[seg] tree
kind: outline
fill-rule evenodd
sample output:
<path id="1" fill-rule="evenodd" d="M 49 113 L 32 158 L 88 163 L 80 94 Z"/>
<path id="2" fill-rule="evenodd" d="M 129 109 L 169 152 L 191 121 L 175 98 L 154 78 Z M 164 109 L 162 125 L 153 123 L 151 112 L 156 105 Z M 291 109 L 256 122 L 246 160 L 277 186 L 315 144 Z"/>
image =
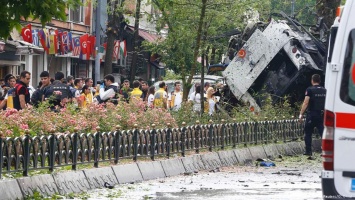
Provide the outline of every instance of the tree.
<path id="1" fill-rule="evenodd" d="M 219 35 L 227 31 L 243 26 L 242 21 L 242 16 L 246 8 L 259 8 L 261 13 L 270 13 L 268 1 L 262 2 L 255 0 L 243 0 L 239 1 L 231 0 L 200 0 L 196 1 L 184 0 L 152 0 L 153 4 L 160 10 L 161 16 L 157 21 L 157 25 L 158 31 L 167 25 L 169 33 L 166 39 L 162 42 L 154 45 L 150 45 L 150 50 L 156 52 L 162 56 L 162 61 L 171 69 L 178 73 L 182 76 L 184 95 L 185 100 L 191 86 L 192 76 L 201 71 L 201 65 L 197 62 L 197 58 L 205 51 L 206 59 L 209 60 L 206 56 L 210 54 L 206 50 L 208 46 L 213 47 L 214 52 L 220 52 L 215 49 L 220 49 L 225 52 L 229 38 L 225 38 L 206 40 L 201 46 L 201 41 L 203 38 L 202 33 L 206 32 L 204 37 Z"/>
<path id="2" fill-rule="evenodd" d="M 42 25 L 43 26 L 54 18 L 61 20 L 66 20 L 66 8 L 75 8 L 81 5 L 81 0 L 43 0 L 39 2 L 37 1 L 29 1 L 7 0 L 2 0 L 0 8 L 0 38 L 4 38 L 7 39 L 13 29 L 14 28 L 21 29 L 21 23 L 22 19 L 33 19 L 31 20 L 39 19 Z"/>
<path id="3" fill-rule="evenodd" d="M 105 75 L 113 73 L 112 72 L 112 58 L 114 51 L 114 42 L 119 36 L 121 40 L 122 38 L 123 29 L 124 24 L 123 9 L 124 0 L 107 0 L 108 10 L 108 19 L 106 35 L 107 35 L 107 43 L 105 59 L 104 72 Z M 118 53 L 120 52 L 115 52 Z"/>
<path id="4" fill-rule="evenodd" d="M 140 14 L 141 0 L 135 0 L 137 1 L 136 3 L 135 22 L 133 38 L 133 49 L 134 47 L 133 53 L 131 65 L 130 70 L 130 81 L 132 84 L 135 79 L 136 72 L 136 68 L 138 56 L 138 46 L 139 38 L 138 40 L 139 34 L 139 24 Z"/>
<path id="5" fill-rule="evenodd" d="M 324 19 L 324 23 L 328 26 L 326 27 L 330 28 L 334 21 L 337 7 L 339 7 L 341 2 L 341 0 L 317 0 L 317 13 L 318 17 L 323 17 Z"/>

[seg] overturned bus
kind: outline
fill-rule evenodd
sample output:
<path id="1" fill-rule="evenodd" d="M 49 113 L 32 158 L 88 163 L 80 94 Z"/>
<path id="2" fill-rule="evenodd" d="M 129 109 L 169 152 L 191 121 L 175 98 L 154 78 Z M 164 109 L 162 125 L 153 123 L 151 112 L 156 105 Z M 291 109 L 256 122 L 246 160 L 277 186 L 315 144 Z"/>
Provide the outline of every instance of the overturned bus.
<path id="1" fill-rule="evenodd" d="M 227 85 L 224 91 L 225 99 L 229 105 L 235 103 L 232 101 L 244 102 L 256 111 L 260 110 L 264 94 L 270 95 L 274 104 L 286 96 L 291 104 L 302 101 L 304 97 L 304 92 L 309 85 L 312 74 L 316 73 L 324 75 L 323 69 L 325 64 L 326 46 L 312 35 L 308 30 L 295 20 L 288 17 L 282 13 L 285 20 L 271 20 L 268 24 L 261 23 L 257 23 L 252 26 L 247 27 L 247 31 L 240 35 L 232 37 L 230 41 L 230 47 L 226 58 L 226 62 L 209 67 L 209 71 L 215 70 L 214 66 L 224 70 L 222 73 Z"/>

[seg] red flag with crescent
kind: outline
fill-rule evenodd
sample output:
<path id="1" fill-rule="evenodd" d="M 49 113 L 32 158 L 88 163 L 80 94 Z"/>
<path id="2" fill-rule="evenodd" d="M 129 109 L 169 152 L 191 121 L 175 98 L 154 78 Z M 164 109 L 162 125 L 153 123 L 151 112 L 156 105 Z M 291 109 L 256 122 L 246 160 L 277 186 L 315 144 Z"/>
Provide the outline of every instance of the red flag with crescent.
<path id="1" fill-rule="evenodd" d="M 33 42 L 32 35 L 31 24 L 30 24 L 26 25 L 26 26 L 22 28 L 21 34 L 23 38 L 23 40 L 29 43 L 32 43 Z"/>

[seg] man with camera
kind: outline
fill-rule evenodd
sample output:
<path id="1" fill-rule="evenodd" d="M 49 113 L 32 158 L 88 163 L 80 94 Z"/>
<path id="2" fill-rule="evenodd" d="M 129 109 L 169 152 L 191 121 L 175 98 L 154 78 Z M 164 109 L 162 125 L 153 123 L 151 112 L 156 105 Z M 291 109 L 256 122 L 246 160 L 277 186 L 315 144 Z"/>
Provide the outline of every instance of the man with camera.
<path id="1" fill-rule="evenodd" d="M 100 85 L 99 95 L 96 98 L 99 104 L 108 102 L 111 99 L 115 97 L 117 92 L 118 92 L 118 86 L 116 82 L 115 84 L 115 79 L 113 75 L 109 74 L 104 77 L 104 81 Z"/>

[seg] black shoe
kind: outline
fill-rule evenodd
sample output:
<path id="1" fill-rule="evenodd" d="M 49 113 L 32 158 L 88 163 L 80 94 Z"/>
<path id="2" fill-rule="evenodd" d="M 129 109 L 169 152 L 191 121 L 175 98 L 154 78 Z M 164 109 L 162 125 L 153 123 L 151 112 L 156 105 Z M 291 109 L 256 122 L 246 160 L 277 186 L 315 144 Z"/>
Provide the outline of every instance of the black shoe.
<path id="1" fill-rule="evenodd" d="M 303 152 L 303 155 L 310 156 L 312 156 L 312 153 L 305 152 L 304 154 Z"/>

